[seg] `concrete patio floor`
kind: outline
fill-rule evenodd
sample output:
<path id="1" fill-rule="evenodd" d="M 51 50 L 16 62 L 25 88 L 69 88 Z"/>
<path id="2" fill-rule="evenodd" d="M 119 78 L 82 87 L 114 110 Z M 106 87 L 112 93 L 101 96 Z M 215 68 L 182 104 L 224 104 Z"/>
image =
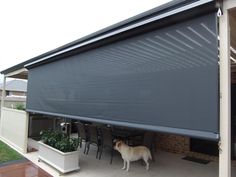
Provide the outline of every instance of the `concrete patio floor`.
<path id="1" fill-rule="evenodd" d="M 177 154 L 160 151 L 156 152 L 156 161 L 150 163 L 150 170 L 146 171 L 145 167 L 141 163 L 140 161 L 131 163 L 130 170 L 129 172 L 122 170 L 123 162 L 120 155 L 117 153 L 115 153 L 112 164 L 110 166 L 110 156 L 109 151 L 105 150 L 102 156 L 101 160 L 95 159 L 96 153 L 96 148 L 91 148 L 88 155 L 83 155 L 83 149 L 81 149 L 80 154 L 80 164 L 81 170 L 62 175 L 68 177 L 94 177 L 92 176 L 101 177 L 121 177 L 119 176 L 130 177 L 134 176 L 137 177 L 191 177 L 218 177 L 218 162 L 211 162 L 205 165 L 189 161 L 183 160 L 184 155 Z M 58 171 L 57 171 L 45 163 L 43 162 L 38 162 L 38 152 L 33 152 L 25 155 L 27 158 L 46 171 L 53 176 L 58 177 L 60 176 Z M 231 168 L 233 172 L 232 177 L 236 177 L 236 168 L 235 166 Z"/>

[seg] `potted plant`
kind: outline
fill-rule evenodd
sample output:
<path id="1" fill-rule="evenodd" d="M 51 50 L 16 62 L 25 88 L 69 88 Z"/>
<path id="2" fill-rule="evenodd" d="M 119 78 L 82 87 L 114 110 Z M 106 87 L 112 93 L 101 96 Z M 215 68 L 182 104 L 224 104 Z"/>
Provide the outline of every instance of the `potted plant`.
<path id="1" fill-rule="evenodd" d="M 78 142 L 79 142 L 77 138 L 71 138 L 66 135 L 66 134 L 56 131 L 46 130 L 48 131 L 41 131 L 40 136 L 41 134 L 41 140 L 39 143 L 39 161 L 43 161 L 47 163 L 55 168 L 62 173 L 65 173 L 80 169 L 79 168 L 79 159 Z"/>

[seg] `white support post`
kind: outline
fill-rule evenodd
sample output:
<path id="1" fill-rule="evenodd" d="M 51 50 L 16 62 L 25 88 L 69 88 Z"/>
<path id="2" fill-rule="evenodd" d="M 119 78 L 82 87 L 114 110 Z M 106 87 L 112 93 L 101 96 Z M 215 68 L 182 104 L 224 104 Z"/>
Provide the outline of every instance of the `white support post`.
<path id="1" fill-rule="evenodd" d="M 5 91 L 6 87 L 6 76 L 4 76 L 3 85 L 2 91 L 1 104 L 1 110 L 3 106 L 4 108 L 4 104 L 6 93 L 6 89 Z"/>
<path id="2" fill-rule="evenodd" d="M 223 14 L 220 18 L 219 24 L 220 47 L 220 126 L 219 159 L 219 177 L 231 177 L 231 88 L 231 81 L 230 58 L 230 40 L 229 17 L 228 10 L 224 8 L 223 13 Z"/>
<path id="3" fill-rule="evenodd" d="M 25 133 L 24 146 L 23 153 L 26 154 L 27 152 L 28 143 L 28 139 L 29 125 L 29 114 L 27 111 L 26 116 L 26 120 L 25 124 L 26 122 L 25 126 L 26 128 Z"/>

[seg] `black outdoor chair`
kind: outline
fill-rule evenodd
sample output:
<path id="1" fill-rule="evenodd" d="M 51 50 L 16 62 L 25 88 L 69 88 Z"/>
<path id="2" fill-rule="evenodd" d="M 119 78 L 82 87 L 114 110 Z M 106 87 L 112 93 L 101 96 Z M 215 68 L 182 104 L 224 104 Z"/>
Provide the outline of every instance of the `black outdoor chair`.
<path id="1" fill-rule="evenodd" d="M 98 133 L 97 127 L 93 125 L 87 125 L 88 136 L 88 140 L 86 144 L 87 148 L 86 154 L 88 154 L 90 148 L 90 144 L 98 146 L 97 147 L 96 159 L 97 157 L 98 159 L 98 154 L 100 149 L 101 143 L 100 137 Z"/>
<path id="2" fill-rule="evenodd" d="M 111 152 L 111 155 L 110 164 L 112 164 L 114 150 L 113 145 L 113 141 L 114 139 L 112 135 L 112 131 L 111 128 L 103 127 L 100 128 L 101 136 L 101 148 L 100 152 L 99 159 L 101 159 L 101 156 L 104 148 L 109 148 Z"/>
<path id="3" fill-rule="evenodd" d="M 77 124 L 78 130 L 78 134 L 80 149 L 82 146 L 82 141 L 86 142 L 85 143 L 84 154 L 86 151 L 88 139 L 87 130 L 86 129 L 86 125 L 83 124 L 79 122 Z"/>
<path id="4" fill-rule="evenodd" d="M 151 153 L 152 157 L 152 161 L 155 162 L 155 158 L 156 144 L 155 146 L 156 140 L 156 136 L 155 132 L 146 131 L 142 136 L 132 137 L 134 138 L 129 139 L 129 145 L 132 146 L 137 146 L 142 145 L 148 147 Z"/>

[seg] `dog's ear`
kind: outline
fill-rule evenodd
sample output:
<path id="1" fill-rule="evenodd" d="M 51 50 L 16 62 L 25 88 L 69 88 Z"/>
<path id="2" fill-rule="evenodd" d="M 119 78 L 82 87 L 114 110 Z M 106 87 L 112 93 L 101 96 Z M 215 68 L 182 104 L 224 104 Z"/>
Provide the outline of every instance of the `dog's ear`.
<path id="1" fill-rule="evenodd" d="M 117 143 L 117 147 L 120 148 L 120 147 L 122 143 L 123 142 L 119 141 Z"/>

